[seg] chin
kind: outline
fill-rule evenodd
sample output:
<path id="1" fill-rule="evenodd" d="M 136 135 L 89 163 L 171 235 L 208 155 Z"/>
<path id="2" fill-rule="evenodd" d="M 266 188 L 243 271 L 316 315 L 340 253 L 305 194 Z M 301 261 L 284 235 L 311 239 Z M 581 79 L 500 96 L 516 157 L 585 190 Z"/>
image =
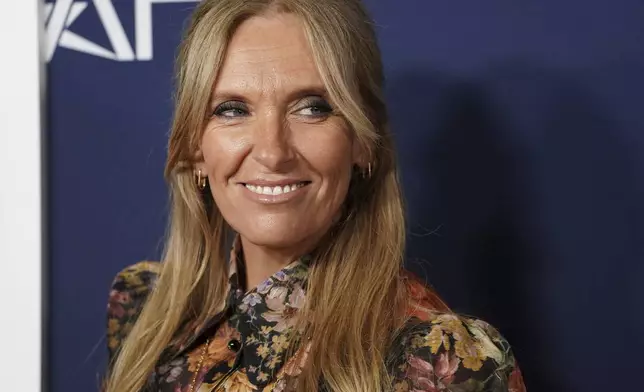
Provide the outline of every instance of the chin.
<path id="1" fill-rule="evenodd" d="M 332 223 L 330 217 L 322 217 L 295 211 L 276 213 L 251 213 L 255 211 L 247 211 L 243 215 L 243 211 L 239 211 L 230 217 L 229 224 L 244 240 L 253 245 L 270 249 L 279 249 L 291 253 L 298 254 L 302 251 L 306 252 L 311 244 L 315 244 L 319 239 L 329 228 Z"/>
<path id="2" fill-rule="evenodd" d="M 271 227 L 266 227 L 256 226 L 249 230 L 239 230 L 238 233 L 249 242 L 257 246 L 282 249 L 295 248 L 306 242 L 307 236 L 302 234 L 302 232 L 295 232 L 292 228 L 281 230 L 273 226 Z"/>

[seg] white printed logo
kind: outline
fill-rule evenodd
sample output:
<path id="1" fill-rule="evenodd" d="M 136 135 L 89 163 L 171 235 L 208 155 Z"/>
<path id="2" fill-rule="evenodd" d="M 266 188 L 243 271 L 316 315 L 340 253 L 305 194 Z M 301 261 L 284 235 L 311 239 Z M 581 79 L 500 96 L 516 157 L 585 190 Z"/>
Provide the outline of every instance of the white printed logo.
<path id="1" fill-rule="evenodd" d="M 112 47 L 111 51 L 73 32 L 68 29 L 79 16 L 88 7 L 88 1 L 58 0 L 54 3 L 45 3 L 46 30 L 45 53 L 47 63 L 51 60 L 57 48 L 61 47 L 117 61 L 147 61 L 153 59 L 152 5 L 162 3 L 182 3 L 195 2 L 200 0 L 134 0 L 135 10 L 135 49 L 129 41 L 122 24 L 111 0 L 91 0 L 95 8 Z"/>

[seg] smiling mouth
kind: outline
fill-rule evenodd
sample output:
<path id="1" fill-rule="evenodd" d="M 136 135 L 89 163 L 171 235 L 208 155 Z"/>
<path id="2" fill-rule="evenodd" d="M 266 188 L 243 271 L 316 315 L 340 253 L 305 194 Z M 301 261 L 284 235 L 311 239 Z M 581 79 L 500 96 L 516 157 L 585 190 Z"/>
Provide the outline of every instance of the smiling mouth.
<path id="1" fill-rule="evenodd" d="M 292 192 L 297 190 L 311 183 L 310 181 L 304 181 L 300 182 L 296 182 L 292 184 L 288 184 L 283 186 L 264 186 L 249 184 L 243 184 L 247 189 L 254 193 L 262 195 L 280 195 Z"/>

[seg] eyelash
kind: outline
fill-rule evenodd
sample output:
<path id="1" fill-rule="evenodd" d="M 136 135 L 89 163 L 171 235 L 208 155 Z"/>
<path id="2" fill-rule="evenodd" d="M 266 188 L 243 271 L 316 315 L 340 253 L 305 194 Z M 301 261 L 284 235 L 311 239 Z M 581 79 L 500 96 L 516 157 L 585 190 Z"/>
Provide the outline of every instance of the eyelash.
<path id="1" fill-rule="evenodd" d="M 308 115 L 303 115 L 304 117 L 321 118 L 329 116 L 333 111 L 333 109 L 327 101 L 321 97 L 307 97 L 302 102 L 300 106 L 296 111 L 297 112 L 307 109 L 316 109 L 321 112 Z M 237 101 L 227 101 L 216 107 L 213 113 L 214 116 L 225 118 L 234 118 L 243 117 L 248 115 L 247 106 L 243 102 Z M 235 111 L 239 115 L 228 115 L 225 113 Z"/>
<path id="2" fill-rule="evenodd" d="M 297 111 L 300 111 L 304 109 L 319 109 L 320 113 L 309 115 L 306 117 L 311 117 L 320 118 L 329 116 L 333 112 L 333 108 L 331 106 L 326 100 L 321 97 L 308 97 L 303 100 L 302 105 Z"/>
<path id="3" fill-rule="evenodd" d="M 246 115 L 246 105 L 239 101 L 228 101 L 218 105 L 213 114 L 218 117 L 239 117 L 237 116 L 231 116 L 225 115 L 226 112 L 233 111 L 242 112 L 242 115 Z"/>

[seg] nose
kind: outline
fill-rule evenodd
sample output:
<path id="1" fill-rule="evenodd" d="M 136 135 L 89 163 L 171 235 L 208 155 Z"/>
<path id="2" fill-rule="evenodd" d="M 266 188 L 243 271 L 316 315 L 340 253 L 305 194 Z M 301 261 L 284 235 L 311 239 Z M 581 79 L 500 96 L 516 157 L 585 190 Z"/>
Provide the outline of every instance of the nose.
<path id="1" fill-rule="evenodd" d="M 253 132 L 254 137 L 252 153 L 252 158 L 257 162 L 271 171 L 278 172 L 286 170 L 291 163 L 295 161 L 295 154 L 291 143 L 290 130 L 286 121 L 276 112 L 272 112 L 263 116 L 256 124 L 257 128 Z"/>

